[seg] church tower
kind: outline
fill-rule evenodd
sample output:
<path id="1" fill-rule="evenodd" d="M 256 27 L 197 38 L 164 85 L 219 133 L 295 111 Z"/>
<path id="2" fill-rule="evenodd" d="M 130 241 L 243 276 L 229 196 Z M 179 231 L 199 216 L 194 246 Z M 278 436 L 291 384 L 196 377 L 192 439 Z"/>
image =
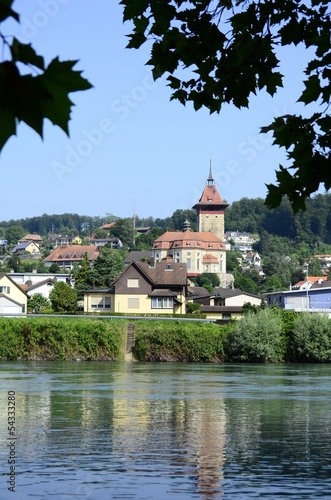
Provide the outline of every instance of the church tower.
<path id="1" fill-rule="evenodd" d="M 223 241 L 224 241 L 224 211 L 228 205 L 228 204 L 223 201 L 215 185 L 212 173 L 211 164 L 210 165 L 210 170 L 206 185 L 200 198 L 198 203 L 191 207 L 197 210 L 198 220 L 198 232 L 211 232 Z"/>

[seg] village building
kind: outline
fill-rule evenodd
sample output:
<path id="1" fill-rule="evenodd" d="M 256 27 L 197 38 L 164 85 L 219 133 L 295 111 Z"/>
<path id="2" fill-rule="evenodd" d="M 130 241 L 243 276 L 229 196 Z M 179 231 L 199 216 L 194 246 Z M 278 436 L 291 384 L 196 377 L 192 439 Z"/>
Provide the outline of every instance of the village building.
<path id="1" fill-rule="evenodd" d="M 308 276 L 303 280 L 301 280 L 291 287 L 292 290 L 306 290 L 311 288 L 313 284 L 317 282 L 326 281 L 328 277 L 324 276 Z"/>
<path id="2" fill-rule="evenodd" d="M 99 255 L 100 251 L 98 246 L 90 245 L 72 245 L 70 246 L 58 247 L 53 250 L 44 260 L 45 266 L 50 266 L 54 263 L 57 263 L 62 269 L 71 271 L 75 263 L 80 264 L 82 261 L 85 253 L 86 253 L 89 261 L 94 262 Z"/>
<path id="3" fill-rule="evenodd" d="M 11 253 L 17 255 L 28 254 L 35 255 L 40 256 L 40 249 L 38 245 L 32 241 L 24 241 L 19 243 L 12 249 Z"/>
<path id="4" fill-rule="evenodd" d="M 132 261 L 127 265 L 122 273 L 112 284 L 109 288 L 88 290 L 84 294 L 84 312 L 118 312 L 126 314 L 146 314 L 150 315 L 185 314 L 186 310 L 187 280 L 186 266 L 179 263 L 173 263 L 171 259 L 166 259 L 151 266 L 146 262 L 138 262 Z"/>
<path id="5" fill-rule="evenodd" d="M 81 245 L 82 241 L 81 237 L 79 236 L 74 236 L 64 235 L 53 233 L 49 233 L 45 242 L 46 243 L 50 245 L 54 248 L 67 246 L 72 245 Z"/>
<path id="6" fill-rule="evenodd" d="M 89 238 L 90 244 L 93 245 L 98 246 L 102 246 L 109 245 L 107 246 L 113 249 L 120 249 L 124 246 L 119 238 L 111 238 L 107 236 L 103 237 L 105 238 Z"/>
<path id="7" fill-rule="evenodd" d="M 8 275 L 4 273 L 0 273 L 0 314 L 3 315 L 21 314 L 26 313 L 27 307 L 27 295 Z"/>
<path id="8" fill-rule="evenodd" d="M 327 280 L 323 277 L 308 287 L 282 291 L 266 293 L 267 304 L 270 306 L 277 306 L 281 308 L 290 309 L 298 312 L 325 313 L 331 318 L 331 281 Z"/>
<path id="9" fill-rule="evenodd" d="M 239 289 L 232 289 L 215 287 L 213 293 L 209 293 L 204 287 L 188 287 L 188 301 L 200 304 L 200 312 L 205 315 L 207 319 L 217 320 L 222 321 L 237 320 L 242 318 L 244 311 L 244 305 L 249 303 L 250 305 L 261 306 L 262 297 L 259 295 L 246 292 Z"/>
<path id="10" fill-rule="evenodd" d="M 189 221 L 185 221 L 182 232 L 176 231 L 168 231 L 154 241 L 152 249 L 152 256 L 155 262 L 161 262 L 163 258 L 170 257 L 176 263 L 186 263 L 188 278 L 197 276 L 203 273 L 215 273 L 220 277 L 221 285 L 225 287 L 231 286 L 233 280 L 233 276 L 226 273 L 226 249 L 224 241 L 224 211 L 228 205 L 222 199 L 214 182 L 211 167 L 206 185 L 200 198 L 193 208 L 197 210 L 198 222 L 198 232 L 191 232 Z"/>

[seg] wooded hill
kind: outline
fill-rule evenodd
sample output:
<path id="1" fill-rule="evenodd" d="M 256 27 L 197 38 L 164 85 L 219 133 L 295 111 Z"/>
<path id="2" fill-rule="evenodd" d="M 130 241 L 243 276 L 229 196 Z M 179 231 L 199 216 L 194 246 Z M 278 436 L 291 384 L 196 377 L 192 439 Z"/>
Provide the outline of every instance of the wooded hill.
<path id="1" fill-rule="evenodd" d="M 312 259 L 314 254 L 331 253 L 331 194 L 320 194 L 307 201 L 307 209 L 294 215 L 286 198 L 278 209 L 268 210 L 262 198 L 244 198 L 231 204 L 225 211 L 225 231 L 233 231 L 248 232 L 259 236 L 259 240 L 254 248 L 262 257 L 265 277 L 260 277 L 255 269 L 242 273 L 237 259 L 239 255 L 234 252 L 228 252 L 227 261 L 228 270 L 234 273 L 236 278 L 235 285 L 247 291 L 254 292 L 270 291 L 285 288 L 304 277 L 304 264 L 306 259 L 310 259 L 309 275 L 319 275 L 322 271 L 319 263 Z M 162 219 L 155 219 L 151 216 L 146 218 L 135 217 L 135 227 L 151 227 L 151 231 L 145 234 L 135 235 L 133 229 L 133 218 L 123 219 L 109 213 L 103 217 L 72 214 L 52 215 L 44 214 L 40 216 L 16 220 L 4 221 L 0 223 L 0 239 L 7 238 L 10 244 L 15 244 L 25 233 L 35 233 L 45 236 L 51 232 L 66 234 L 88 236 L 95 233 L 106 222 L 117 221 L 116 227 L 112 231 L 112 236 L 120 238 L 127 249 L 149 250 L 154 240 L 166 230 L 182 230 L 185 219 L 190 220 L 192 232 L 197 229 L 197 218 L 195 210 L 177 210 L 169 217 Z"/>
<path id="2" fill-rule="evenodd" d="M 270 210 L 265 206 L 263 198 L 243 198 L 229 205 L 225 212 L 225 230 L 229 230 L 261 234 L 265 232 L 272 235 L 285 237 L 297 242 L 302 242 L 313 246 L 319 243 L 331 244 L 331 194 L 320 194 L 307 200 L 307 211 L 299 211 L 295 216 L 292 212 L 289 202 L 285 199 L 279 208 Z M 0 222 L 0 237 L 4 237 L 7 229 L 12 226 L 22 226 L 28 233 L 35 233 L 45 236 L 49 233 L 63 233 L 63 229 L 87 236 L 103 224 L 120 218 L 109 213 L 104 216 L 92 216 L 66 213 L 59 215 L 44 214 L 40 216 Z M 170 216 L 164 219 L 151 217 L 143 218 L 137 217 L 135 221 L 136 228 L 140 226 L 155 228 L 159 227 L 165 230 L 182 230 L 183 223 L 187 218 L 191 223 L 192 230 L 196 230 L 196 210 L 189 209 L 187 210 L 177 210 Z"/>

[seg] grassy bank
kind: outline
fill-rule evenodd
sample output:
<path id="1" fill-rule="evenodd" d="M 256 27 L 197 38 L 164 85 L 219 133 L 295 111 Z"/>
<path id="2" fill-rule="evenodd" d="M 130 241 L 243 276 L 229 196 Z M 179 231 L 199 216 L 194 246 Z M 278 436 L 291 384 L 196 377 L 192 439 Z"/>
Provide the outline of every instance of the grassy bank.
<path id="1" fill-rule="evenodd" d="M 122 320 L 104 320 L 80 318 L 25 318 L 9 318 L 1 317 L 0 322 L 0 360 L 94 360 L 106 360 L 111 361 L 123 359 L 125 336 L 127 322 Z"/>
<path id="2" fill-rule="evenodd" d="M 135 320 L 135 343 L 133 351 L 134 358 L 138 361 L 216 362 L 327 362 L 331 362 L 331 321 L 328 317 L 318 314 L 299 313 L 276 309 L 261 309 L 245 316 L 242 320 L 222 326 L 211 323 L 152 320 Z M 0 360 L 103 360 L 112 361 L 124 359 L 126 336 L 128 321 L 124 319 L 99 319 L 58 317 L 18 318 L 10 318 L 0 317 Z"/>

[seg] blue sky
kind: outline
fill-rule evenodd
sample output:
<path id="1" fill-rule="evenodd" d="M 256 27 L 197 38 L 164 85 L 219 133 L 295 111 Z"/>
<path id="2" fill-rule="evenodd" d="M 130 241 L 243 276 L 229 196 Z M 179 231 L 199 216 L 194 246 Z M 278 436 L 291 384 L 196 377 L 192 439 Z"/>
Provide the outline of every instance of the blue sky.
<path id="1" fill-rule="evenodd" d="M 131 217 L 134 211 L 140 217 L 168 217 L 177 209 L 191 208 L 198 200 L 205 185 L 211 160 L 215 180 L 222 197 L 230 203 L 244 197 L 263 197 L 267 194 L 265 184 L 275 181 L 275 170 L 280 163 L 285 164 L 285 153 L 272 145 L 270 136 L 259 134 L 260 127 L 269 124 L 275 116 L 287 113 L 302 112 L 302 106 L 295 103 L 302 88 L 302 73 L 307 55 L 305 50 L 289 49 L 283 50 L 281 71 L 285 74 L 285 87 L 272 98 L 263 93 L 253 99 L 249 110 L 241 110 L 228 106 L 218 115 L 211 115 L 205 110 L 197 112 L 174 101 L 169 102 L 170 92 L 164 79 L 153 82 L 150 70 L 145 64 L 149 54 L 149 47 L 138 50 L 125 49 L 130 26 L 122 23 L 122 7 L 115 1 L 97 0 L 93 2 L 85 0 L 16 0 L 13 7 L 21 16 L 21 26 L 13 23 L 4 27 L 7 33 L 14 33 L 21 41 L 30 42 L 39 53 L 45 56 L 47 62 L 59 55 L 61 60 L 79 60 L 77 67 L 94 86 L 92 90 L 71 94 L 74 104 L 69 139 L 60 129 L 49 124 L 45 125 L 44 140 L 22 123 L 19 127 L 17 137 L 11 138 L 1 153 L 0 162 L 2 193 L 0 220 L 4 220 L 67 212 L 93 216 L 111 213 L 121 217 Z"/>

